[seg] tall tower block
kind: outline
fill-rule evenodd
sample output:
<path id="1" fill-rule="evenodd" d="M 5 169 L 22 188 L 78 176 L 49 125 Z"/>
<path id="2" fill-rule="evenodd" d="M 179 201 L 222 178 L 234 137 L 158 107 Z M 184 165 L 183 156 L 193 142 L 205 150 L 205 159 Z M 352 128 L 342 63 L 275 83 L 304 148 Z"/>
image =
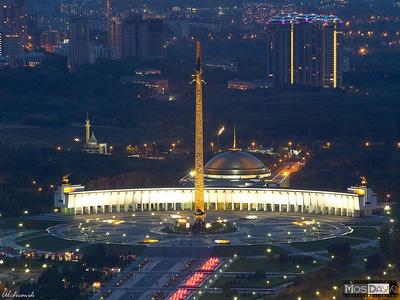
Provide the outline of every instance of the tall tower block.
<path id="1" fill-rule="evenodd" d="M 202 89 L 203 75 L 201 65 L 201 45 L 199 41 L 196 41 L 196 57 L 195 74 L 193 75 L 196 88 L 195 120 L 195 200 L 194 215 L 195 221 L 199 222 L 203 222 L 205 218 L 204 191 L 204 182 L 203 143 L 203 114 L 202 93 Z"/>
<path id="2" fill-rule="evenodd" d="M 112 38 L 111 13 L 111 0 L 106 0 L 106 10 L 107 28 L 107 40 L 108 48 L 110 49 L 112 46 Z"/>

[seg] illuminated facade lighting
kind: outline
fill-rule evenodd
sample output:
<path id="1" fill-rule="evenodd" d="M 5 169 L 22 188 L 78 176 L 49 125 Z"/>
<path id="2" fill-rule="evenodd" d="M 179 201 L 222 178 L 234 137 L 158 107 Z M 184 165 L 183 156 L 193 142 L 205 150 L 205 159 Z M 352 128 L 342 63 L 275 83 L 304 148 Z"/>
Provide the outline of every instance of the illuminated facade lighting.
<path id="1" fill-rule="evenodd" d="M 292 13 L 290 14 L 281 14 L 274 17 L 269 20 L 266 25 L 267 52 L 266 63 L 267 79 L 272 81 L 274 85 L 282 86 L 291 85 L 307 85 L 331 88 L 342 88 L 343 58 L 343 33 L 342 29 L 343 23 L 338 17 L 329 15 L 313 15 Z"/>
<path id="2" fill-rule="evenodd" d="M 198 221 L 204 221 L 205 217 L 204 192 L 204 169 L 203 136 L 203 116 L 202 93 L 202 89 L 203 75 L 201 65 L 201 45 L 198 40 L 196 43 L 196 65 L 194 77 L 194 81 L 196 86 L 196 97 L 195 120 L 195 189 L 195 219 Z"/>
<path id="3" fill-rule="evenodd" d="M 337 88 L 337 27 L 336 22 L 335 22 L 333 34 L 333 88 Z"/>
<path id="4" fill-rule="evenodd" d="M 290 81 L 293 86 L 294 82 L 294 24 L 292 21 L 291 25 L 290 40 Z"/>

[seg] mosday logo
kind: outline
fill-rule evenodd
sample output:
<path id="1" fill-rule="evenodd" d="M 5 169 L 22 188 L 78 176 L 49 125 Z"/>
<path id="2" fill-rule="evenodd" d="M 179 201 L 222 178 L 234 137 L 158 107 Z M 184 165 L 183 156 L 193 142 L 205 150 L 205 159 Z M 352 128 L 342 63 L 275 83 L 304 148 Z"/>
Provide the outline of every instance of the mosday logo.
<path id="1" fill-rule="evenodd" d="M 344 284 L 344 294 L 367 294 L 368 288 L 367 284 L 358 284 L 350 283 L 348 284 Z"/>
<path id="2" fill-rule="evenodd" d="M 353 280 L 349 281 L 344 281 L 343 292 L 344 296 L 351 297 L 363 297 L 368 295 L 381 296 L 387 296 L 392 297 L 397 296 L 397 281 L 391 280 L 375 280 L 377 281 L 369 280 Z"/>
<path id="3" fill-rule="evenodd" d="M 368 284 L 368 294 L 375 295 L 388 295 L 390 292 L 390 285 L 387 283 L 380 284 L 376 284 L 370 283 L 372 284 Z"/>

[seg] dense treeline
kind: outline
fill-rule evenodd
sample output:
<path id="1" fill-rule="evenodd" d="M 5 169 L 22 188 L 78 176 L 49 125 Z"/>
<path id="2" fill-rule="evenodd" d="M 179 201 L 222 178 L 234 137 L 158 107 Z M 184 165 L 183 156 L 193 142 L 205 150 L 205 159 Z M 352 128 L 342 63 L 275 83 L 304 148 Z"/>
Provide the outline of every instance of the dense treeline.
<path id="1" fill-rule="evenodd" d="M 21 215 L 26 209 L 33 213 L 47 213 L 51 211 L 53 206 L 53 193 L 55 189 L 61 182 L 62 175 L 71 174 L 72 183 L 82 183 L 93 189 L 124 187 L 169 186 L 176 185 L 179 178 L 183 177 L 190 169 L 190 163 L 186 160 L 158 162 L 158 161 L 135 159 L 113 156 L 86 155 L 79 152 L 59 152 L 52 149 L 23 146 L 19 147 L 10 147 L 3 144 L 0 148 L 2 153 L 0 157 L 0 212 L 3 216 L 10 216 Z"/>
<path id="2" fill-rule="evenodd" d="M 71 75 L 62 70 L 46 68 L 39 70 L 18 69 L 0 72 L 0 120 L 3 125 L 13 123 L 42 126 L 64 126 L 80 122 L 88 111 L 97 125 L 125 126 L 131 129 L 131 135 L 127 139 L 135 138 L 139 140 L 176 138 L 191 139 L 194 123 L 193 88 L 187 85 L 191 72 L 184 67 L 175 67 L 170 61 L 163 66 L 165 74 L 173 73 L 174 77 L 168 77 L 181 97 L 177 103 L 156 102 L 145 97 L 137 98 L 145 93 L 138 88 L 127 87 L 120 84 L 120 76 L 132 74 L 134 69 L 142 65 L 134 61 L 126 62 L 101 62 L 95 65 L 83 67 L 81 71 Z M 400 125 L 398 118 L 400 107 L 398 103 L 398 69 L 388 69 L 376 86 L 369 85 L 370 95 L 354 95 L 344 92 L 308 88 L 263 90 L 243 93 L 227 90 L 225 83 L 214 84 L 214 79 L 226 75 L 220 75 L 215 71 L 205 75 L 208 83 L 204 92 L 205 126 L 206 134 L 210 139 L 214 134 L 219 124 L 236 122 L 240 136 L 246 142 L 255 139 L 263 143 L 282 138 L 290 138 L 308 141 L 331 138 L 378 139 L 394 140 L 398 138 Z M 362 78 L 374 78 L 375 68 L 367 68 L 352 76 L 354 83 L 360 83 Z"/>
<path id="3" fill-rule="evenodd" d="M 291 185 L 296 187 L 305 188 L 320 188 L 342 190 L 346 189 L 351 184 L 360 183 L 359 176 L 366 176 L 369 184 L 378 193 L 378 197 L 382 200 L 386 200 L 385 198 L 388 193 L 391 195 L 390 201 L 398 199 L 400 191 L 398 187 L 399 185 L 398 170 L 400 167 L 400 150 L 396 146 L 391 144 L 387 145 L 380 144 L 367 147 L 360 143 L 348 144 L 332 141 L 332 149 L 327 150 L 317 146 L 313 147 L 313 155 L 310 161 L 302 171 L 294 174 L 291 179 Z"/>

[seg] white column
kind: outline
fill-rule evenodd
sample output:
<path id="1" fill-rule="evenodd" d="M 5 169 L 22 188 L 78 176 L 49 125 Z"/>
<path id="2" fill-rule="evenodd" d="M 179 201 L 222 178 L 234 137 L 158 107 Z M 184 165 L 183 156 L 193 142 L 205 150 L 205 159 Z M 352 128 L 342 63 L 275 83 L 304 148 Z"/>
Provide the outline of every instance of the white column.
<path id="1" fill-rule="evenodd" d="M 255 193 L 256 207 L 256 211 L 258 211 L 259 201 L 259 195 L 257 190 Z"/>
<path id="2" fill-rule="evenodd" d="M 275 193 L 273 192 L 271 192 L 271 203 L 270 201 L 271 205 L 271 212 L 275 212 L 275 200 L 274 202 L 275 198 Z"/>
<path id="3" fill-rule="evenodd" d="M 286 192 L 286 200 L 287 198 L 286 205 L 286 212 L 288 213 L 290 210 L 290 203 L 291 193 L 293 192 Z"/>
<path id="4" fill-rule="evenodd" d="M 149 209 L 147 210 L 152 211 L 152 206 L 151 202 L 152 194 L 153 193 L 155 192 L 149 191 L 148 196 L 148 207 Z"/>

